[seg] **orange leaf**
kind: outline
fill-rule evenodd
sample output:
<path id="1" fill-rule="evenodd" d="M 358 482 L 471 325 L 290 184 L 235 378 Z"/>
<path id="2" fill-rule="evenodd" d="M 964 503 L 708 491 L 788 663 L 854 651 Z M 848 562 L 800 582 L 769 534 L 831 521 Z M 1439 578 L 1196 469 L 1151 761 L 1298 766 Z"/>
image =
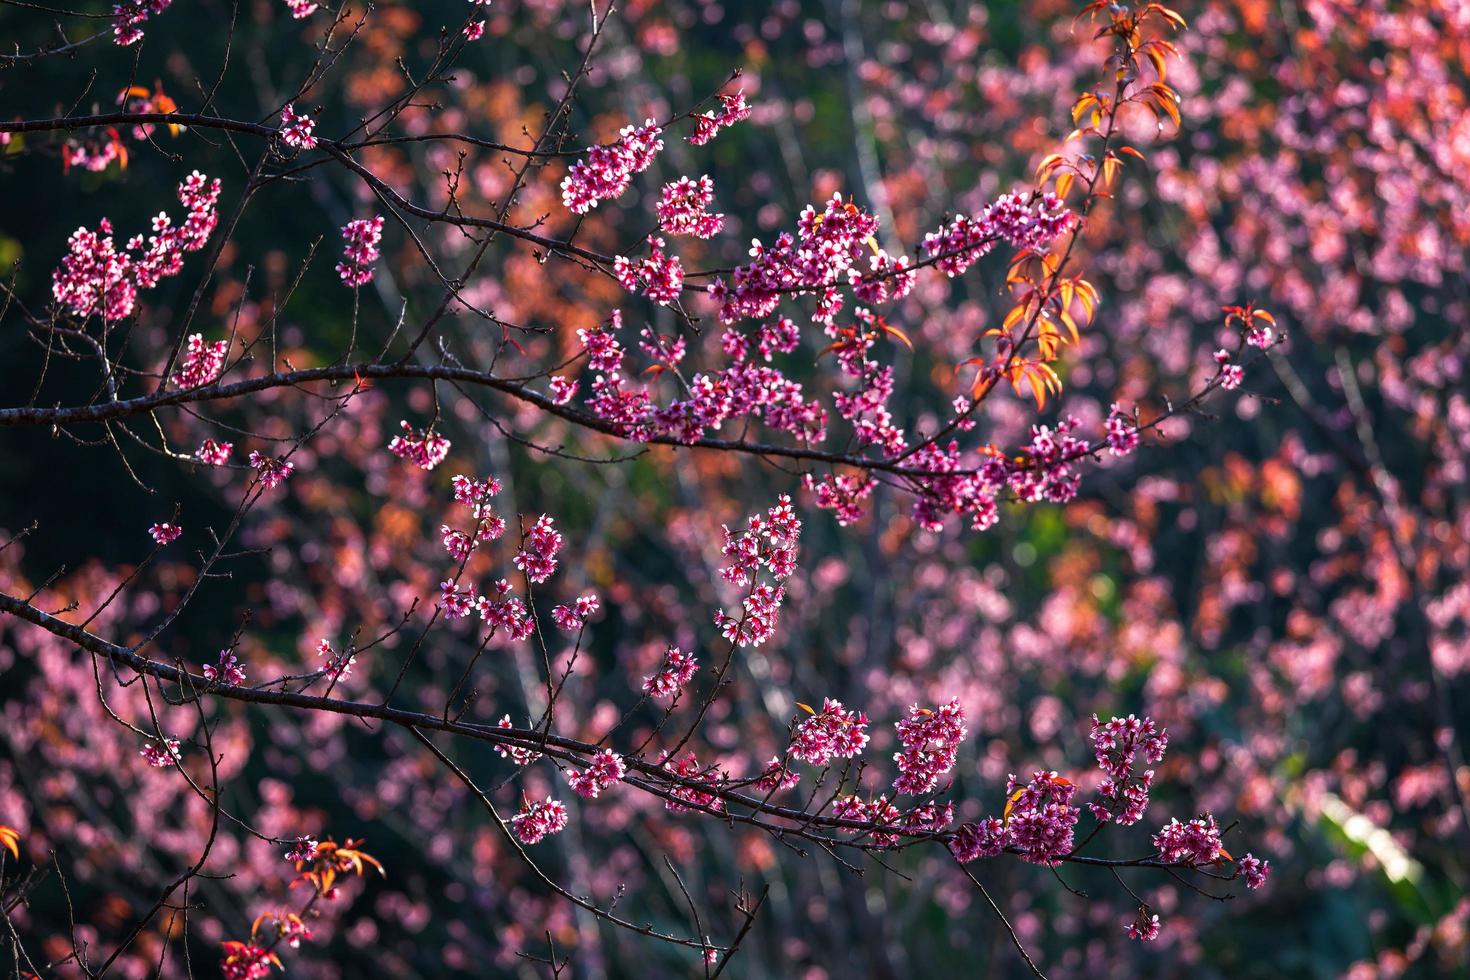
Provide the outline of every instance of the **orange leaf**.
<path id="1" fill-rule="evenodd" d="M 20 856 L 18 848 L 19 833 L 11 827 L 0 825 L 0 845 L 11 852 L 12 856 L 18 860 Z"/>
<path id="2" fill-rule="evenodd" d="M 880 327 L 888 334 L 895 337 L 911 350 L 915 350 L 912 342 L 905 332 L 898 328 L 890 325 L 885 321 L 880 318 L 879 323 Z"/>
<path id="3" fill-rule="evenodd" d="M 1016 803 L 1024 794 L 1026 790 L 1022 788 L 1014 791 L 1009 797 L 1003 812 L 1003 823 L 1007 823 Z"/>

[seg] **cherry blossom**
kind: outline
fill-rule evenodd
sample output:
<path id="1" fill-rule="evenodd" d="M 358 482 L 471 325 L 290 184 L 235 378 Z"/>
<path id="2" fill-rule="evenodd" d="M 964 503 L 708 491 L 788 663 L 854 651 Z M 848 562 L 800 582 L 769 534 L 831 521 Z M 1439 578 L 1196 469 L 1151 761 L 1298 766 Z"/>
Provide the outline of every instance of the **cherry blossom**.
<path id="1" fill-rule="evenodd" d="M 379 249 L 384 221 L 382 216 L 376 215 L 370 219 L 356 219 L 349 222 L 340 229 L 343 240 L 343 261 L 337 264 L 336 270 L 344 285 L 359 287 L 371 282 L 374 276 L 374 265 L 380 257 Z"/>
<path id="2" fill-rule="evenodd" d="M 280 138 L 286 145 L 299 149 L 312 149 L 316 147 L 317 141 L 313 134 L 315 119 L 308 114 L 296 114 L 293 104 L 288 104 L 282 108 Z"/>
<path id="3" fill-rule="evenodd" d="M 547 837 L 561 832 L 566 827 L 568 817 L 565 805 L 549 796 L 543 801 L 526 801 L 522 806 L 520 812 L 513 816 L 510 821 L 520 842 L 527 845 L 533 845 L 539 843 Z"/>
<path id="4" fill-rule="evenodd" d="M 394 437 L 387 447 L 393 455 L 410 461 L 424 470 L 432 470 L 447 457 L 452 444 L 448 439 L 428 429 L 421 432 L 416 430 L 406 421 L 400 421 L 404 435 Z"/>
<path id="5" fill-rule="evenodd" d="M 248 458 L 250 466 L 259 472 L 258 478 L 264 490 L 272 490 L 289 477 L 295 468 L 294 463 L 280 458 L 265 455 L 257 451 L 252 451 Z"/>
<path id="6" fill-rule="evenodd" d="M 609 787 L 622 780 L 626 772 L 626 766 L 621 755 L 604 748 L 595 754 L 585 769 L 570 769 L 566 771 L 567 780 L 575 792 L 585 798 L 596 798 Z"/>
<path id="7" fill-rule="evenodd" d="M 148 532 L 155 542 L 160 545 L 165 545 L 177 539 L 182 533 L 182 527 L 168 523 L 157 523 L 149 527 Z"/>

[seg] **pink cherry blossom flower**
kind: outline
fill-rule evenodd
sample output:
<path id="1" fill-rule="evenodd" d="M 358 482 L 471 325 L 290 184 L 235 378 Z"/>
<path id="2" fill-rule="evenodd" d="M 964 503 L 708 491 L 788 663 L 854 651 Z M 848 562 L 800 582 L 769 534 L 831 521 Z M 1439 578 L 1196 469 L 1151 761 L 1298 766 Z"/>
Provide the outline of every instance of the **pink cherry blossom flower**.
<path id="1" fill-rule="evenodd" d="M 52 273 L 52 294 L 60 309 L 81 319 L 97 315 L 110 322 L 131 316 L 140 291 L 155 287 L 163 278 L 176 276 L 183 270 L 183 254 L 203 248 L 218 223 L 217 205 L 221 184 L 195 171 L 178 186 L 177 195 L 188 211 L 183 224 L 176 224 L 164 213 L 153 218 L 151 236 L 136 235 L 118 249 L 110 221 L 102 218 L 96 232 L 80 227 L 68 239 L 69 253 Z"/>
<path id="2" fill-rule="evenodd" d="M 552 612 L 553 620 L 559 628 L 569 632 L 574 632 L 580 630 L 589 617 L 600 609 L 600 600 L 596 594 L 589 593 L 579 597 L 570 605 L 557 605 Z"/>
<path id="3" fill-rule="evenodd" d="M 158 545 L 165 545 L 177 539 L 182 533 L 181 527 L 167 523 L 156 523 L 149 527 L 149 534 Z"/>
<path id="4" fill-rule="evenodd" d="M 388 450 L 397 457 L 408 460 L 425 470 L 432 470 L 446 458 L 452 444 L 448 439 L 429 430 L 419 431 L 414 430 L 407 421 L 400 421 L 404 434 L 393 438 L 388 445 Z"/>
<path id="5" fill-rule="evenodd" d="M 222 466 L 226 464 L 234 445 L 229 442 L 219 442 L 211 438 L 206 438 L 195 452 L 194 457 L 201 462 L 211 466 Z"/>
<path id="6" fill-rule="evenodd" d="M 824 699 L 823 707 L 802 722 L 793 734 L 789 751 L 792 756 L 813 765 L 825 766 L 835 758 L 852 758 L 859 754 L 869 741 L 867 716 L 861 712 L 845 710 L 841 702 L 830 699 Z"/>
<path id="7" fill-rule="evenodd" d="M 649 118 L 642 127 L 629 126 L 621 130 L 618 140 L 609 145 L 591 148 L 584 159 L 572 165 L 561 185 L 563 205 L 576 214 L 585 214 L 603 201 L 616 199 L 626 191 L 633 175 L 646 169 L 663 146 L 660 128 Z"/>
<path id="8" fill-rule="evenodd" d="M 308 114 L 296 114 L 293 104 L 288 104 L 282 109 L 280 137 L 283 143 L 294 148 L 308 150 L 316 147 L 317 141 L 313 134 L 315 119 Z"/>
<path id="9" fill-rule="evenodd" d="M 151 741 L 146 744 L 140 753 L 148 765 L 155 768 L 164 768 L 177 765 L 180 759 L 179 742 L 175 739 L 165 737 L 162 743 Z"/>
<path id="10" fill-rule="evenodd" d="M 438 606 L 449 620 L 463 618 L 476 608 L 478 596 L 473 585 L 463 589 L 457 587 L 454 581 L 446 580 L 440 583 L 440 597 Z"/>
<path id="11" fill-rule="evenodd" d="M 285 860 L 292 863 L 313 861 L 317 857 L 318 841 L 308 838 L 302 838 L 295 841 L 291 849 L 284 856 Z"/>
<path id="12" fill-rule="evenodd" d="M 1162 761 L 1168 744 L 1167 732 L 1158 728 L 1150 718 L 1140 719 L 1132 715 L 1125 719 L 1115 717 L 1105 724 L 1093 715 L 1091 736 L 1097 761 L 1105 777 L 1098 789 L 1098 799 L 1087 805 L 1100 822 L 1115 820 L 1119 825 L 1128 826 L 1138 822 L 1147 806 L 1154 773 L 1152 769 L 1134 772 L 1135 757 L 1141 751 L 1147 764 L 1157 765 Z"/>
<path id="13" fill-rule="evenodd" d="M 523 804 L 521 810 L 510 821 L 520 842 L 527 845 L 537 844 L 546 837 L 561 832 L 566 826 L 568 817 L 564 804 L 549 796 L 543 801 L 528 801 Z"/>
<path id="14" fill-rule="evenodd" d="M 579 795 L 585 798 L 597 798 L 605 789 L 622 780 L 626 773 L 626 766 L 621 755 L 605 748 L 595 754 L 586 768 L 581 770 L 570 768 L 566 771 L 566 777 L 573 790 Z"/>
<path id="15" fill-rule="evenodd" d="M 1129 923 L 1126 929 L 1127 936 L 1131 939 L 1147 942 L 1157 940 L 1161 927 L 1159 916 L 1151 913 L 1147 906 L 1140 905 L 1135 919 Z"/>
<path id="16" fill-rule="evenodd" d="M 1251 853 L 1246 853 L 1238 862 L 1239 871 L 1245 878 L 1247 887 L 1253 890 L 1261 888 L 1266 884 L 1270 871 L 1270 862 L 1257 858 Z"/>
<path id="17" fill-rule="evenodd" d="M 549 379 L 549 384 L 551 399 L 554 404 L 563 405 L 571 401 L 578 391 L 579 386 L 577 381 L 561 376 L 554 376 Z"/>
<path id="18" fill-rule="evenodd" d="M 677 760 L 663 759 L 661 763 L 664 768 L 682 781 L 672 786 L 669 791 L 673 799 L 665 799 L 665 809 L 673 813 L 688 812 L 693 806 L 717 812 L 723 811 L 723 801 L 716 795 L 697 788 L 700 783 L 715 785 L 723 782 L 723 777 L 715 767 L 701 767 L 693 750 Z M 697 785 L 689 786 L 690 781 Z"/>
<path id="19" fill-rule="evenodd" d="M 380 256 L 379 248 L 384 221 L 383 216 L 375 216 L 370 219 L 356 219 L 349 222 L 340 229 L 343 240 L 343 261 L 337 264 L 336 269 L 344 285 L 359 287 L 370 282 L 375 274 L 373 266 Z"/>
<path id="20" fill-rule="evenodd" d="M 719 111 L 707 111 L 696 118 L 696 128 L 694 133 L 687 138 L 689 143 L 698 146 L 710 142 L 720 130 L 749 118 L 752 109 L 745 101 L 743 90 L 731 95 L 722 95 Z"/>
<path id="21" fill-rule="evenodd" d="M 655 673 L 644 678 L 642 688 L 645 694 L 655 698 L 670 698 L 692 679 L 698 668 L 697 660 L 692 653 L 684 653 L 678 647 L 670 646 L 660 667 Z"/>
<path id="22" fill-rule="evenodd" d="M 558 564 L 557 555 L 563 544 L 563 536 L 555 530 L 552 518 L 543 514 L 536 521 L 526 535 L 521 548 L 513 558 L 515 567 L 525 573 L 530 582 L 538 584 L 545 582 L 555 571 Z"/>
<path id="23" fill-rule="evenodd" d="M 656 210 L 660 229 L 669 235 L 690 235 L 704 239 L 711 238 L 721 230 L 724 224 L 724 214 L 710 214 L 707 209 L 713 200 L 714 190 L 713 181 L 707 174 L 695 180 L 685 176 L 664 186 Z"/>
<path id="24" fill-rule="evenodd" d="M 931 792 L 937 786 L 940 776 L 953 770 L 959 744 L 967 734 L 965 715 L 956 698 L 934 709 L 926 709 L 912 704 L 906 717 L 895 724 L 902 749 L 893 756 L 900 773 L 894 783 L 896 792 L 915 795 Z"/>
<path id="25" fill-rule="evenodd" d="M 1003 195 L 974 217 L 959 215 L 939 231 L 926 235 L 921 250 L 937 269 L 952 277 L 959 275 L 1004 240 L 1018 249 L 1043 250 L 1050 242 L 1072 226 L 1074 218 L 1059 198 L 1049 193 L 1038 199 L 1012 194 Z"/>
<path id="26" fill-rule="evenodd" d="M 623 287 L 631 292 L 639 292 L 660 305 L 667 305 L 678 299 L 683 285 L 684 274 L 680 258 L 664 253 L 664 239 L 651 235 L 647 241 L 649 253 L 644 259 L 635 261 L 619 254 L 614 260 L 613 273 Z"/>
<path id="27" fill-rule="evenodd" d="M 1140 438 L 1139 429 L 1134 419 L 1125 414 L 1117 403 L 1113 403 L 1105 425 L 1107 443 L 1112 456 L 1126 456 L 1136 449 Z"/>
<path id="28" fill-rule="evenodd" d="M 224 954 L 220 963 L 221 976 L 226 980 L 262 980 L 272 975 L 273 955 L 269 949 L 254 944 L 235 941 L 230 941 L 223 944 Z"/>
<path id="29" fill-rule="evenodd" d="M 170 7 L 172 0 L 116 0 L 113 5 L 114 26 L 113 30 L 116 43 L 122 46 L 132 45 L 143 38 L 144 34 L 141 26 L 151 17 L 162 13 Z"/>
<path id="30" fill-rule="evenodd" d="M 207 344 L 200 333 L 188 336 L 186 348 L 178 369 L 172 377 L 173 382 L 181 389 L 192 389 L 216 380 L 222 372 L 225 363 L 228 340 L 221 340 Z"/>
<path id="31" fill-rule="evenodd" d="M 1195 866 L 1213 863 L 1221 857 L 1222 847 L 1219 828 L 1213 816 L 1207 814 L 1184 823 L 1173 819 L 1152 837 L 1160 860 L 1172 864 Z"/>
<path id="32" fill-rule="evenodd" d="M 244 665 L 230 649 L 224 649 L 219 652 L 217 665 L 205 665 L 201 671 L 208 680 L 231 686 L 242 686 L 246 677 Z"/>
<path id="33" fill-rule="evenodd" d="M 532 749 L 516 745 L 496 744 L 493 750 L 502 757 L 510 759 L 516 766 L 523 767 L 542 758 L 542 754 Z M 505 714 L 497 723 L 496 727 L 502 729 L 514 729 L 509 714 Z"/>
<path id="34" fill-rule="evenodd" d="M 272 490 L 290 476 L 295 467 L 293 462 L 265 455 L 257 451 L 252 451 L 248 458 L 251 467 L 257 470 L 259 481 L 265 490 Z"/>
<path id="35" fill-rule="evenodd" d="M 1009 844 L 1009 836 L 1004 823 L 1001 819 L 991 817 L 976 823 L 964 823 L 959 827 L 949 845 L 951 850 L 959 861 L 966 863 L 981 858 L 995 857 L 1002 853 Z"/>
<path id="36" fill-rule="evenodd" d="M 1006 797 L 1010 802 L 1011 812 L 1005 823 L 1007 846 L 1020 849 L 1023 860 L 1033 863 L 1054 866 L 1073 849 L 1074 829 L 1081 811 L 1069 804 L 1078 787 L 1053 771 L 1036 771 L 1024 786 L 1014 774 L 1009 777 Z"/>
<path id="37" fill-rule="evenodd" d="M 787 766 L 780 757 L 772 757 L 766 765 L 761 775 L 754 784 L 761 792 L 772 793 L 791 788 L 797 785 L 800 781 L 800 774 Z"/>

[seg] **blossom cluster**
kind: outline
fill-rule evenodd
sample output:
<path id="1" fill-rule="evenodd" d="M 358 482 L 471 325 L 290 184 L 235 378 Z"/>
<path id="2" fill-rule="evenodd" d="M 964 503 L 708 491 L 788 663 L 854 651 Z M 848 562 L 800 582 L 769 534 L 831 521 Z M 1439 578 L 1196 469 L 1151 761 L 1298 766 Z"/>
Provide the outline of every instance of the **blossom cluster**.
<path id="1" fill-rule="evenodd" d="M 1153 941 L 1157 939 L 1161 929 L 1160 919 L 1157 914 L 1153 914 L 1147 906 L 1140 904 L 1136 918 L 1130 922 L 1126 928 L 1126 932 L 1129 938 L 1140 941 Z"/>
<path id="2" fill-rule="evenodd" d="M 961 861 L 996 855 L 1007 849 L 1014 849 L 1028 862 L 1053 866 L 1073 851 L 1074 831 L 1080 811 L 1070 803 L 1076 791 L 1076 785 L 1053 771 L 1036 771 L 1024 785 L 1013 773 L 1008 780 L 1006 814 L 1003 819 L 989 818 L 977 824 L 963 824 L 949 846 Z"/>
<path id="3" fill-rule="evenodd" d="M 232 940 L 222 943 L 223 956 L 219 965 L 221 976 L 228 980 L 261 980 L 272 975 L 272 967 L 279 964 L 278 958 L 268 949 L 255 944 Z"/>
<path id="4" fill-rule="evenodd" d="M 246 676 L 244 665 L 230 649 L 223 649 L 219 652 L 217 665 L 205 665 L 202 669 L 204 676 L 210 681 L 232 686 L 239 686 L 243 684 Z"/>
<path id="5" fill-rule="evenodd" d="M 526 801 L 519 812 L 510 821 L 520 842 L 527 845 L 537 844 L 546 837 L 560 832 L 566 827 L 568 815 L 564 804 L 549 796 L 543 801 Z"/>
<path id="6" fill-rule="evenodd" d="M 91 172 L 103 172 L 113 161 L 120 161 L 121 167 L 126 168 L 129 152 L 115 129 L 109 127 L 103 136 L 85 135 L 67 139 L 62 147 L 63 173 L 68 173 L 73 165 Z M 10 134 L 6 133 L 6 143 Z"/>
<path id="7" fill-rule="evenodd" d="M 651 300 L 661 305 L 667 305 L 677 300 L 683 285 L 684 274 L 680 258 L 664 252 L 664 239 L 651 235 L 647 241 L 649 252 L 647 256 L 637 262 L 621 254 L 614 259 L 613 273 L 621 285 L 630 292 L 639 291 Z"/>
<path id="8" fill-rule="evenodd" d="M 688 142 L 695 146 L 707 144 L 716 136 L 720 129 L 732 126 L 739 122 L 749 118 L 751 110 L 746 101 L 743 90 L 731 95 L 722 95 L 720 109 L 708 111 L 696 117 L 696 131 L 688 137 Z"/>
<path id="9" fill-rule="evenodd" d="M 356 662 L 356 656 L 348 653 L 338 656 L 328 639 L 322 638 L 317 645 L 316 652 L 319 657 L 325 658 L 325 665 L 321 668 L 325 675 L 335 681 L 347 678 L 350 674 Z"/>
<path id="10" fill-rule="evenodd" d="M 558 628 L 570 632 L 580 630 L 585 622 L 600 609 L 600 599 L 595 593 L 588 593 L 579 597 L 569 605 L 564 604 L 555 606 L 552 612 L 552 618 Z"/>
<path id="11" fill-rule="evenodd" d="M 233 443 L 217 441 L 212 438 L 205 438 L 195 452 L 194 456 L 196 460 L 211 466 L 221 466 L 225 465 L 233 448 Z"/>
<path id="12" fill-rule="evenodd" d="M 1133 771 L 1134 762 L 1139 750 L 1143 752 L 1146 763 L 1156 765 L 1162 761 L 1168 745 L 1167 731 L 1158 728 L 1152 720 L 1129 715 L 1126 719 L 1115 717 L 1102 724 L 1094 714 L 1090 738 L 1093 743 L 1096 760 L 1105 777 L 1098 790 L 1100 799 L 1089 804 L 1089 808 L 1100 821 L 1116 820 L 1121 825 L 1132 825 L 1140 819 L 1148 803 L 1148 796 L 1154 773 L 1152 769 L 1135 775 Z"/>
<path id="13" fill-rule="evenodd" d="M 797 234 L 782 233 L 770 247 L 755 239 L 750 250 L 752 261 L 732 272 L 731 285 L 719 277 L 708 287 L 709 296 L 719 305 L 719 318 L 725 325 L 741 319 L 760 319 L 772 315 L 783 296 L 817 293 L 819 297 L 812 320 L 830 325 L 844 304 L 838 286 L 851 280 L 849 274 L 871 250 L 880 224 L 875 215 L 843 199 L 840 193 L 830 198 L 820 213 L 809 204 L 799 215 Z"/>
<path id="14" fill-rule="evenodd" d="M 722 578 L 736 586 L 750 589 L 742 603 L 742 614 L 738 619 L 721 610 L 716 613 L 715 622 L 724 637 L 737 646 L 759 646 L 774 634 L 785 592 L 780 583 L 795 571 L 801 523 L 796 517 L 789 496 L 782 495 L 765 516 L 751 515 L 742 531 L 733 531 L 727 526 L 723 526 L 724 542 L 722 553 L 728 562 L 720 571 Z M 763 568 L 772 581 L 762 581 L 760 574 Z"/>
<path id="15" fill-rule="evenodd" d="M 616 334 L 622 324 L 621 312 L 615 310 L 604 325 L 594 330 L 578 331 L 587 352 L 589 366 L 595 373 L 587 406 L 626 438 L 645 440 L 658 434 L 689 442 L 735 416 L 759 416 L 770 428 L 790 432 L 809 442 L 826 438 L 827 412 L 818 402 L 806 398 L 801 385 L 788 379 L 781 371 L 744 362 L 750 341 L 746 336 L 727 329 L 723 342 L 737 363 L 715 374 L 695 373 L 689 381 L 687 398 L 656 407 L 649 387 L 628 385 L 623 366 L 625 351 Z M 783 321 L 761 327 L 757 337 L 761 351 L 792 351 L 797 341 L 794 324 Z M 677 345 L 660 345 L 653 355 L 662 364 L 678 355 Z"/>
<path id="16" fill-rule="evenodd" d="M 473 611 L 496 632 L 501 631 L 514 640 L 524 640 L 534 631 L 535 623 L 524 600 L 514 595 L 509 581 L 503 578 L 495 581 L 486 593 L 479 594 L 474 585 L 459 586 L 457 578 L 441 581 L 438 608 L 450 619 L 463 618 Z M 498 538 L 504 533 L 506 521 L 495 513 L 490 500 L 501 491 L 501 483 L 495 479 L 476 480 L 461 474 L 451 479 L 455 501 L 470 509 L 476 523 L 472 532 L 441 525 L 443 546 L 452 558 L 463 563 L 480 543 Z M 543 515 L 528 532 L 515 558 L 516 567 L 524 571 L 532 582 L 543 582 L 555 569 L 562 538 L 554 529 L 550 518 Z"/>
<path id="17" fill-rule="evenodd" d="M 645 694 L 655 698 L 670 698 L 692 679 L 698 668 L 697 660 L 692 653 L 685 653 L 675 646 L 670 646 L 659 668 L 655 673 L 644 678 L 642 688 Z"/>
<path id="18" fill-rule="evenodd" d="M 177 539 L 182 533 L 182 527 L 165 522 L 152 524 L 149 529 L 149 534 L 158 545 L 165 545 Z"/>
<path id="19" fill-rule="evenodd" d="M 432 470 L 447 457 L 452 444 L 448 439 L 428 429 L 421 432 L 415 430 L 406 420 L 399 422 L 405 434 L 396 436 L 389 442 L 388 449 L 393 455 L 410 461 L 424 470 Z"/>
<path id="20" fill-rule="evenodd" d="M 1041 250 L 1073 224 L 1074 217 L 1056 195 L 1048 193 L 1039 197 L 1007 194 L 1001 196 L 974 216 L 958 215 L 939 231 L 927 234 L 921 246 L 925 258 L 933 261 L 935 268 L 951 277 L 958 276 L 1003 240 L 1020 249 Z"/>
<path id="21" fill-rule="evenodd" d="M 903 814 L 883 795 L 867 801 L 856 795 L 839 796 L 832 804 L 833 813 L 837 818 L 874 824 L 880 826 L 890 826 L 899 824 Z M 874 845 L 880 847 L 890 847 L 898 843 L 900 835 L 879 830 L 862 831 Z"/>
<path id="22" fill-rule="evenodd" d="M 675 813 L 688 812 L 693 806 L 720 813 L 723 809 L 723 802 L 718 796 L 689 785 L 676 785 L 669 790 L 671 798 L 665 800 L 665 809 Z M 673 761 L 666 757 L 661 761 L 662 767 L 685 782 L 716 784 L 723 782 L 723 778 L 717 769 L 702 767 L 693 751 L 689 751 L 682 757 Z"/>
<path id="23" fill-rule="evenodd" d="M 663 187 L 656 213 L 661 230 L 670 235 L 691 235 L 704 239 L 712 238 L 724 226 L 724 214 L 707 212 L 714 195 L 713 181 L 707 174 L 695 180 L 686 176 Z"/>
<path id="24" fill-rule="evenodd" d="M 935 790 L 940 776 L 953 770 L 959 744 L 967 734 L 965 713 L 955 698 L 933 709 L 910 706 L 907 717 L 896 722 L 897 733 L 902 749 L 893 755 L 900 774 L 893 784 L 897 792 L 912 795 L 927 793 Z"/>
<path id="25" fill-rule="evenodd" d="M 143 35 L 142 25 L 151 17 L 162 13 L 170 7 L 172 0 L 117 0 L 113 5 L 114 24 L 113 28 L 115 40 L 118 45 L 125 46 L 131 45 L 142 39 Z"/>
<path id="26" fill-rule="evenodd" d="M 316 0 L 284 0 L 285 3 L 294 19 L 304 19 L 308 17 L 318 9 L 320 5 Z"/>
<path id="27" fill-rule="evenodd" d="M 280 138 L 286 145 L 299 149 L 312 149 L 316 147 L 317 141 L 314 135 L 315 119 L 308 114 L 299 114 L 295 112 L 293 104 L 287 104 L 282 108 Z"/>
<path id="28" fill-rule="evenodd" d="M 1237 390 L 1244 380 L 1244 369 L 1239 363 L 1232 363 L 1232 358 L 1229 352 L 1223 349 L 1219 349 L 1214 353 L 1213 358 L 1218 367 L 1221 387 L 1227 390 Z"/>
<path id="29" fill-rule="evenodd" d="M 860 754 L 869 741 L 867 730 L 869 722 L 867 715 L 861 712 L 845 710 L 841 702 L 829 698 L 824 700 L 822 709 L 813 713 L 798 726 L 792 737 L 788 752 L 796 758 L 813 765 L 825 766 L 835 758 L 852 758 Z"/>
<path id="30" fill-rule="evenodd" d="M 218 223 L 217 203 L 221 187 L 218 179 L 211 181 L 196 170 L 178 186 L 178 199 L 189 211 L 183 223 L 176 226 L 165 212 L 152 219 L 152 236 L 132 236 L 120 250 L 114 242 L 111 221 L 102 219 L 96 232 L 80 227 L 68 239 L 69 253 L 52 275 L 52 297 L 67 313 L 84 318 L 97 314 L 109 322 L 125 318 L 133 312 L 139 291 L 155 287 L 162 278 L 177 275 L 182 269 L 183 253 L 202 249 Z"/>
<path id="31" fill-rule="evenodd" d="M 515 567 L 525 573 L 530 582 L 537 584 L 545 582 L 556 570 L 558 563 L 557 555 L 563 544 L 563 537 L 555 528 L 551 518 L 543 513 L 534 523 L 527 533 L 513 560 Z"/>
<path id="32" fill-rule="evenodd" d="M 176 765 L 181 758 L 178 739 L 164 737 L 161 743 L 153 741 L 148 742 L 139 753 L 148 765 L 155 768 L 164 768 Z"/>
<path id="33" fill-rule="evenodd" d="M 343 240 L 343 261 L 338 263 L 335 268 L 343 284 L 354 287 L 365 285 L 373 279 L 375 272 L 373 265 L 381 257 L 379 248 L 384 221 L 380 214 L 368 219 L 354 219 L 342 227 L 341 232 Z"/>
<path id="34" fill-rule="evenodd" d="M 1153 843 L 1158 852 L 1159 859 L 1167 863 L 1193 866 L 1215 862 L 1222 856 L 1222 845 L 1219 828 L 1213 815 L 1207 814 L 1183 823 L 1174 818 L 1153 836 Z"/>
<path id="35" fill-rule="evenodd" d="M 975 823 L 964 823 L 957 830 L 949 845 L 958 860 L 965 863 L 981 858 L 996 857 L 1005 850 L 1008 840 L 1005 823 L 999 818 L 990 817 Z"/>
<path id="36" fill-rule="evenodd" d="M 524 767 L 540 759 L 542 754 L 532 749 L 516 745 L 496 744 L 494 748 L 497 754 L 504 758 L 509 758 L 517 767 Z M 509 714 L 505 714 L 497 723 L 496 727 L 502 729 L 514 729 Z"/>
<path id="37" fill-rule="evenodd" d="M 534 622 L 524 601 L 511 593 L 510 582 L 501 578 L 493 584 L 491 591 L 477 597 L 474 601 L 475 608 L 482 620 L 491 626 L 492 630 L 503 630 L 513 640 L 525 640 L 534 630 Z"/>
<path id="38" fill-rule="evenodd" d="M 1247 887 L 1253 890 L 1261 888 L 1265 885 L 1270 872 L 1270 862 L 1256 857 L 1252 853 L 1247 853 L 1236 862 L 1240 872 L 1244 877 Z"/>
<path id="39" fill-rule="evenodd" d="M 626 765 L 622 756 L 608 749 L 602 749 L 595 754 L 585 769 L 568 769 L 566 774 L 568 782 L 577 794 L 585 798 L 596 798 L 605 790 L 623 779 L 626 773 Z"/>
<path id="40" fill-rule="evenodd" d="M 1140 432 L 1136 421 L 1125 414 L 1118 403 L 1114 403 L 1105 422 L 1105 438 L 1111 454 L 1115 456 L 1125 456 L 1135 451 L 1140 439 Z"/>
<path id="41" fill-rule="evenodd" d="M 290 476 L 296 466 L 290 461 L 263 454 L 258 451 L 252 451 L 248 458 L 250 466 L 258 471 L 258 479 L 265 490 L 272 490 Z"/>
<path id="42" fill-rule="evenodd" d="M 476 522 L 473 530 L 469 532 L 441 525 L 441 532 L 443 544 L 448 554 L 457 561 L 464 561 L 481 542 L 497 539 L 503 535 L 506 527 L 505 519 L 495 514 L 490 500 L 501 491 L 501 482 L 492 478 L 479 482 L 463 474 L 454 476 L 452 483 L 455 500 L 469 508 Z"/>
<path id="43" fill-rule="evenodd" d="M 774 757 L 769 760 L 754 784 L 761 792 L 772 793 L 794 787 L 800 782 L 800 774 L 788 767 L 780 757 Z"/>
<path id="44" fill-rule="evenodd" d="M 229 340 L 222 340 L 206 343 L 201 333 L 188 336 L 179 368 L 172 376 L 172 380 L 180 389 L 192 389 L 212 382 L 220 376 L 224 368 Z"/>
<path id="45" fill-rule="evenodd" d="M 294 842 L 292 848 L 283 856 L 286 861 L 293 863 L 314 861 L 318 853 L 318 841 L 308 838 L 303 838 Z"/>
<path id="46" fill-rule="evenodd" d="M 561 185 L 563 205 L 574 213 L 585 214 L 603 201 L 616 199 L 626 191 L 633 175 L 646 170 L 663 146 L 660 129 L 651 118 L 641 127 L 626 126 L 620 131 L 619 139 L 610 145 L 591 147 L 585 159 L 573 164 Z"/>
<path id="47" fill-rule="evenodd" d="M 1167 732 L 1158 728 L 1152 720 L 1129 715 L 1126 719 L 1115 717 L 1102 724 L 1095 714 L 1092 719 L 1091 737 L 1097 762 L 1105 778 L 1098 788 L 1098 799 L 1088 803 L 1089 810 L 1102 822 L 1113 820 L 1124 826 L 1133 825 L 1140 820 L 1149 802 L 1149 794 L 1155 773 L 1151 768 L 1135 774 L 1134 761 L 1141 750 L 1147 764 L 1156 765 L 1162 761 L 1168 744 Z"/>

